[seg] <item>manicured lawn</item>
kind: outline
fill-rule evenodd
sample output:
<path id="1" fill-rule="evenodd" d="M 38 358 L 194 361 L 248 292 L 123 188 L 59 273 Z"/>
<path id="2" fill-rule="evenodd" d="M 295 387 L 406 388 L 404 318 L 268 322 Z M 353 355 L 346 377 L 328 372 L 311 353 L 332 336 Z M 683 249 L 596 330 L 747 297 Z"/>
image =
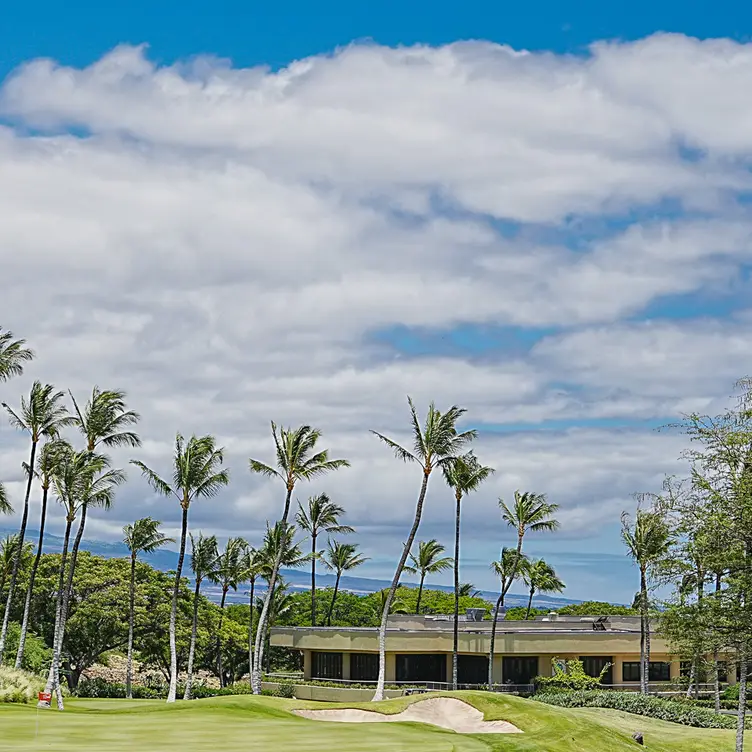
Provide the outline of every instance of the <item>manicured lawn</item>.
<path id="1" fill-rule="evenodd" d="M 39 733 L 35 739 L 36 708 L 0 704 L 0 751 L 29 752 L 33 750 L 54 750 L 58 752 L 204 752 L 245 752 L 249 750 L 276 752 L 388 752 L 489 752 L 617 752 L 640 749 L 630 738 L 635 729 L 645 733 L 646 749 L 661 752 L 723 752 L 733 749 L 733 732 L 692 729 L 613 711 L 557 708 L 514 697 L 489 696 L 483 693 L 455 693 L 484 712 L 487 720 L 506 719 L 523 730 L 525 734 L 464 736 L 418 724 L 360 724 L 326 723 L 299 718 L 288 712 L 295 707 L 331 708 L 335 705 L 246 696 L 215 698 L 171 705 L 155 701 L 97 700 L 69 700 L 65 713 L 51 711 L 39 712 Z M 426 695 L 386 702 L 377 707 L 388 712 L 397 712 L 410 702 L 425 699 Z M 366 704 L 359 706 L 373 710 L 375 706 Z"/>

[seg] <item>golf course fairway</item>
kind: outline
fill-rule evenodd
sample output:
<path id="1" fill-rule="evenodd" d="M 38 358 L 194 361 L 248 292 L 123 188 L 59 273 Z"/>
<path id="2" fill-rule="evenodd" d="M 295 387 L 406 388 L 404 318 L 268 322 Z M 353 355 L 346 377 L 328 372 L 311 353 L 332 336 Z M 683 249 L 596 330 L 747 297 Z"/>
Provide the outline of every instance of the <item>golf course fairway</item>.
<path id="1" fill-rule="evenodd" d="M 614 711 L 590 709 L 563 709 L 512 696 L 489 695 L 478 691 L 414 696 L 375 704 L 338 705 L 244 695 L 180 702 L 171 705 L 158 701 L 68 699 L 65 712 L 37 711 L 34 706 L 0 705 L 0 750 L 18 752 L 49 750 L 57 752 L 246 752 L 250 750 L 277 752 L 409 752 L 486 752 L 491 749 L 510 752 L 616 752 L 641 749 L 630 736 L 637 730 L 645 735 L 645 749 L 657 752 L 726 752 L 734 749 L 734 733 L 729 731 L 695 729 Z M 439 696 L 460 698 L 482 712 L 486 721 L 508 721 L 523 733 L 497 734 L 462 734 L 421 723 L 348 723 L 311 720 L 292 713 L 296 709 L 320 710 L 347 707 L 399 714 L 412 703 Z"/>

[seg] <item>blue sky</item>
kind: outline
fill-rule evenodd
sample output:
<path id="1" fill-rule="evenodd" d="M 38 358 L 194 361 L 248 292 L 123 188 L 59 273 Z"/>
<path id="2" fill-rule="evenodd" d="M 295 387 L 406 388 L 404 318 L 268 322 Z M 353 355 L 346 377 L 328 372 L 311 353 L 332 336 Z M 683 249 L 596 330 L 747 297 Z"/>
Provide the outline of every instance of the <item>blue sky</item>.
<path id="1" fill-rule="evenodd" d="M 747 94 L 752 82 L 752 9 L 736 2 L 708 2 L 448 3 L 210 3 L 16 3 L 5 11 L 0 37 L 0 191 L 11 219 L 0 228 L 0 257 L 22 282 L 11 293 L 12 327 L 41 353 L 26 379 L 41 378 L 85 394 L 92 382 L 125 388 L 144 417 L 145 459 L 165 463 L 174 430 L 216 433 L 227 446 L 234 482 L 221 504 L 197 506 L 193 525 L 218 533 L 257 536 L 279 507 L 274 487 L 247 476 L 247 456 L 268 456 L 267 421 L 316 424 L 353 469 L 310 491 L 329 490 L 347 510 L 371 559 L 362 574 L 387 577 L 411 512 L 414 477 L 374 441 L 369 429 L 402 436 L 406 396 L 468 407 L 468 424 L 482 429 L 477 451 L 498 473 L 466 508 L 467 564 L 464 578 L 491 589 L 488 562 L 511 537 L 499 519 L 497 501 L 520 489 L 544 492 L 561 507 L 562 532 L 530 541 L 531 551 L 554 560 L 572 596 L 631 601 L 633 571 L 621 552 L 618 520 L 637 492 L 659 491 L 665 474 L 681 472 L 681 436 L 656 430 L 686 410 L 721 410 L 736 378 L 752 370 L 750 296 L 752 160 Z M 178 519 L 132 478 L 115 511 L 91 519 L 91 537 L 112 540 L 135 514 L 157 514 L 173 527 Z M 451 508 L 437 478 L 431 488 L 422 537 L 451 538 Z M 15 490 L 19 438 L 0 425 L 0 471 Z M 531 52 L 514 55 L 489 42 Z"/>

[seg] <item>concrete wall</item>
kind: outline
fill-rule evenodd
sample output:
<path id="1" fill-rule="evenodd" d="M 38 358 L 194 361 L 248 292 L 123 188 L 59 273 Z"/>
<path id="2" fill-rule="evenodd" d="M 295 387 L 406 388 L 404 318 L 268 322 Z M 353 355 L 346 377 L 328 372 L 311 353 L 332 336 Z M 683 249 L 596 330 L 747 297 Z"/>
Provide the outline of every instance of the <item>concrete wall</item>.
<path id="1" fill-rule="evenodd" d="M 294 685 L 294 695 L 296 699 L 326 702 L 340 702 L 345 703 L 368 702 L 373 698 L 374 689 L 357 689 L 342 687 L 324 687 L 312 685 Z M 384 696 L 388 699 L 404 696 L 403 690 L 391 690 L 387 689 Z M 276 691 L 280 685 L 273 682 L 262 682 L 262 689 Z"/>

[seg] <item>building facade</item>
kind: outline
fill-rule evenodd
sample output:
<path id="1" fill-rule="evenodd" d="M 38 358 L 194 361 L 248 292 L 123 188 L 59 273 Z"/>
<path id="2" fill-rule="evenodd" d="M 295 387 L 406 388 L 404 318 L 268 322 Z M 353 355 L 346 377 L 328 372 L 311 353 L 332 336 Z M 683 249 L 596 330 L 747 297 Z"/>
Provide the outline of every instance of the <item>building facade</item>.
<path id="1" fill-rule="evenodd" d="M 609 665 L 603 680 L 604 685 L 638 685 L 640 676 L 640 617 L 596 617 L 560 616 L 553 613 L 530 621 L 498 621 L 494 649 L 493 677 L 496 684 L 527 685 L 538 675 L 552 675 L 555 661 L 582 660 L 585 671 L 592 676 L 599 676 L 604 666 Z M 378 629 L 372 628 L 337 627 L 274 627 L 271 633 L 271 645 L 302 651 L 305 679 L 373 682 L 378 676 Z M 452 681 L 453 616 L 412 616 L 394 615 L 389 618 L 386 639 L 386 682 L 391 683 L 443 683 Z M 459 631 L 458 682 L 464 685 L 487 684 L 491 629 L 491 620 L 478 620 L 478 613 L 461 617 Z M 679 659 L 671 655 L 667 644 L 659 635 L 651 635 L 650 683 L 668 682 L 679 678 L 682 670 Z M 723 677 L 732 682 L 733 676 Z"/>

